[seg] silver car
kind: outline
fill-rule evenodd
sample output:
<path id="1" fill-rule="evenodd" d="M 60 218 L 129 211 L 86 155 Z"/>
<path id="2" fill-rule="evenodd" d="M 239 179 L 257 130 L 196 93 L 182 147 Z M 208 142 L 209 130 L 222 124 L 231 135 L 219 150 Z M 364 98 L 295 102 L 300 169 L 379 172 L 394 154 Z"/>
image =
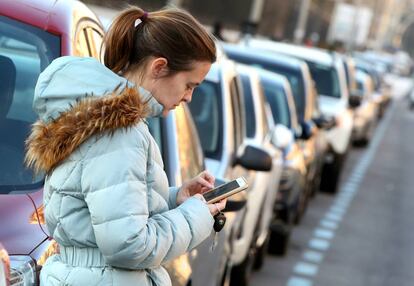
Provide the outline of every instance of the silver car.
<path id="1" fill-rule="evenodd" d="M 195 91 L 192 101 L 189 105 L 200 136 L 201 142 L 206 159 L 206 168 L 217 177 L 226 178 L 235 178 L 243 175 L 247 180 L 249 187 L 246 193 L 247 197 L 247 207 L 235 215 L 228 215 L 227 220 L 231 222 L 232 229 L 228 241 L 228 246 L 230 253 L 230 258 L 227 262 L 227 269 L 231 274 L 230 285 L 244 285 L 248 283 L 250 273 L 257 249 L 265 242 L 261 234 L 263 222 L 261 212 L 271 182 L 275 183 L 275 180 L 270 181 L 270 176 L 262 171 L 271 171 L 273 162 L 272 157 L 259 143 L 252 140 L 246 140 L 246 121 L 244 101 L 240 79 L 233 62 L 221 57 L 212 67 L 205 80 Z M 259 236 L 262 241 L 258 240 Z"/>

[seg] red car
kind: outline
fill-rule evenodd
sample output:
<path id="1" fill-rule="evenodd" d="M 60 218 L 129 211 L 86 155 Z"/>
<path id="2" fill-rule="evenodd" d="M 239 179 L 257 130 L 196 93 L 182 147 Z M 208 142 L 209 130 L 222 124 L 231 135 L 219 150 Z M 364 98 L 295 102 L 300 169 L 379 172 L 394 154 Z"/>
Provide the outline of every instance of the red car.
<path id="1" fill-rule="evenodd" d="M 42 200 L 43 196 L 42 188 L 44 180 L 44 174 L 34 174 L 24 167 L 23 160 L 25 151 L 24 142 L 30 131 L 31 124 L 37 119 L 32 109 L 32 103 L 36 81 L 40 73 L 53 59 L 64 55 L 87 56 L 99 58 L 101 44 L 104 33 L 101 23 L 91 10 L 79 1 L 51 0 L 34 1 L 28 0 L 7 0 L 0 3 L 0 159 L 0 241 L 8 253 L 10 261 L 9 285 L 38 285 L 38 275 L 42 265 L 48 256 L 56 251 L 56 245 L 49 238 L 48 233 L 43 224 Z M 2 275 L 0 267 L 0 280 Z"/>

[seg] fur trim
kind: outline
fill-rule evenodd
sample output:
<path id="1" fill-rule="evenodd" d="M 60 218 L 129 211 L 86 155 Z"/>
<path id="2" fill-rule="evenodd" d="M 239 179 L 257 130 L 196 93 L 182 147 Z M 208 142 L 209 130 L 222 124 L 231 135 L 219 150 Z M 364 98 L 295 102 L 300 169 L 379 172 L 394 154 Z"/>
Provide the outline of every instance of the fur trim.
<path id="1" fill-rule="evenodd" d="M 116 89 L 111 95 L 103 97 L 90 97 L 81 101 L 68 111 L 64 112 L 56 119 L 49 123 L 45 123 L 39 120 L 33 124 L 31 133 L 26 142 L 26 152 L 25 161 L 27 166 L 38 172 L 44 171 L 48 173 L 60 162 L 67 158 L 76 148 L 93 135 L 107 131 L 112 132 L 119 128 L 122 128 L 134 125 L 147 116 L 148 112 L 146 103 L 142 102 L 140 95 L 136 89 L 126 88 L 119 94 Z"/>

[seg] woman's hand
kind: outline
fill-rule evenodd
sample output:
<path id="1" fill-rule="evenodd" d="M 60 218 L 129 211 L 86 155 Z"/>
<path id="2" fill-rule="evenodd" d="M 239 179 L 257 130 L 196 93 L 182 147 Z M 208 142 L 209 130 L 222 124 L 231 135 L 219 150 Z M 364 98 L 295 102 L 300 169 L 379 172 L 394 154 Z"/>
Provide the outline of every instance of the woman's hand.
<path id="1" fill-rule="evenodd" d="M 182 203 L 187 199 L 192 196 L 196 194 L 202 194 L 207 191 L 215 187 L 214 186 L 215 179 L 213 175 L 206 171 L 204 171 L 192 179 L 186 182 L 181 186 L 179 191 L 177 195 L 177 205 L 180 205 Z"/>

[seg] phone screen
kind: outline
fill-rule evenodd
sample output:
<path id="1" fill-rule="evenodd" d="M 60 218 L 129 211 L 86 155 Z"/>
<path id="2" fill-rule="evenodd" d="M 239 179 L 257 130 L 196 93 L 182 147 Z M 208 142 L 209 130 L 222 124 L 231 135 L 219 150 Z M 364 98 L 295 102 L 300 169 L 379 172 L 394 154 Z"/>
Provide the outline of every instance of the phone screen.
<path id="1" fill-rule="evenodd" d="M 235 180 L 228 183 L 222 185 L 208 192 L 203 195 L 207 202 L 213 199 L 237 188 L 240 186 L 238 182 Z"/>

